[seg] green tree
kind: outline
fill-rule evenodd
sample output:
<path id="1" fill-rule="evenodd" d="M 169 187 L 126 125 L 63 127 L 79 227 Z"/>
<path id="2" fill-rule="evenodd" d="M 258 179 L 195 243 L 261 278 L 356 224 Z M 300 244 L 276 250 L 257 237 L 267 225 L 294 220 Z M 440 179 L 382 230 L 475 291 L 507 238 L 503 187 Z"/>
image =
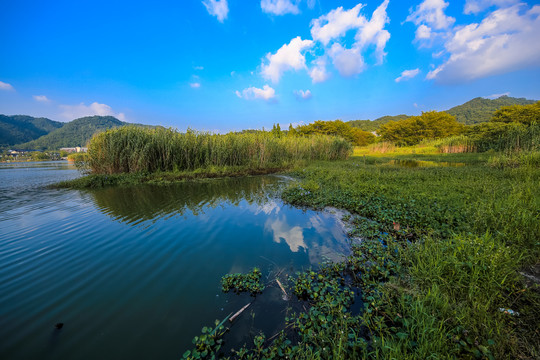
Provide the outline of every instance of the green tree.
<path id="1" fill-rule="evenodd" d="M 375 136 L 368 132 L 355 128 L 340 120 L 330 121 L 324 121 L 318 120 L 311 124 L 300 126 L 296 129 L 298 133 L 303 135 L 320 134 L 339 136 L 358 146 L 364 146 L 375 141 Z"/>
<path id="2" fill-rule="evenodd" d="M 271 133 L 277 137 L 281 137 L 283 133 L 282 132 L 279 123 L 277 124 L 278 125 L 274 124 L 271 132 L 273 132 Z"/>
<path id="3" fill-rule="evenodd" d="M 540 123 L 540 101 L 536 102 L 537 103 L 526 105 L 519 105 L 505 106 L 496 111 L 493 115 L 491 122 L 510 123 L 520 123 L 526 125 L 530 125 L 533 123 Z"/>
<path id="4" fill-rule="evenodd" d="M 32 159 L 36 161 L 50 160 L 50 156 L 46 153 L 37 151 L 30 153 Z"/>
<path id="5" fill-rule="evenodd" d="M 287 135 L 290 136 L 295 136 L 297 135 L 297 131 L 295 129 L 292 125 L 291 123 L 289 126 Z"/>
<path id="6" fill-rule="evenodd" d="M 414 116 L 404 120 L 398 121 L 391 121 L 380 126 L 378 132 L 383 140 L 393 142 L 399 145 L 414 145 L 419 143 L 425 139 L 435 139 L 447 137 L 460 134 L 464 131 L 465 126 L 457 122 L 455 117 L 445 112 L 430 111 L 424 112 L 419 116 Z"/>

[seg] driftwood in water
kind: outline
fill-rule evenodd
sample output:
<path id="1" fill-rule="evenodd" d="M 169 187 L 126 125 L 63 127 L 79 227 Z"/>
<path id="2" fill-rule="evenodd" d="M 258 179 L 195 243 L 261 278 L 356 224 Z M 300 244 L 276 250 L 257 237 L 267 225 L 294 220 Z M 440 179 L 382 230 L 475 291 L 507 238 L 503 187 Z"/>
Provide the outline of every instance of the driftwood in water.
<path id="1" fill-rule="evenodd" d="M 249 303 L 243 307 L 237 312 L 234 315 L 230 317 L 229 321 L 232 322 L 246 309 L 251 305 L 251 302 Z"/>
<path id="2" fill-rule="evenodd" d="M 276 281 L 281 289 L 283 293 L 285 298 L 288 298 L 288 295 L 286 291 L 283 286 L 279 280 L 279 279 L 276 278 Z"/>

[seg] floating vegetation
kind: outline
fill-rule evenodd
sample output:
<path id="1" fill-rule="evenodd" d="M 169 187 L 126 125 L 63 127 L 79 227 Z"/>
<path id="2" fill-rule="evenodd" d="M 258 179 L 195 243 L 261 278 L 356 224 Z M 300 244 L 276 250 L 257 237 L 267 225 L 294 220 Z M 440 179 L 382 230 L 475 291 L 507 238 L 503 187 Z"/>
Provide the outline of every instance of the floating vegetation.
<path id="1" fill-rule="evenodd" d="M 222 291 L 227 293 L 232 290 L 238 294 L 244 292 L 249 292 L 253 296 L 260 293 L 264 290 L 265 286 L 261 282 L 261 272 L 259 268 L 255 267 L 252 271 L 246 274 L 237 273 L 224 275 L 221 281 L 222 287 Z"/>
<path id="2" fill-rule="evenodd" d="M 194 349 L 186 351 L 183 355 L 183 359 L 216 359 L 215 355 L 220 351 L 223 343 L 223 336 L 227 330 L 223 324 L 228 319 L 226 318 L 221 323 L 217 319 L 214 328 L 210 327 L 203 327 L 201 336 L 197 336 L 193 339 Z"/>

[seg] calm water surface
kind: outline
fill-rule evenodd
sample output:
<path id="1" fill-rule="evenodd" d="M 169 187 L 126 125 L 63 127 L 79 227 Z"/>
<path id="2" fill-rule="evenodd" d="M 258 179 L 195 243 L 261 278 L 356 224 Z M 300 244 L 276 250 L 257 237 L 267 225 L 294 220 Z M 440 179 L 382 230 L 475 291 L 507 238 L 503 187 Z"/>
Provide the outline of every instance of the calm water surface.
<path id="1" fill-rule="evenodd" d="M 275 176 L 212 180 L 168 186 L 144 186 L 86 191 L 47 189 L 45 185 L 81 175 L 66 162 L 0 164 L 0 359 L 146 359 L 150 358 L 177 359 L 190 347 L 192 338 L 200 333 L 201 328 L 236 311 L 252 299 L 247 295 L 222 294 L 219 281 L 225 273 L 249 271 L 254 266 L 261 267 L 265 281 L 271 281 L 279 271 L 282 275 L 314 265 L 326 258 L 335 259 L 348 252 L 348 242 L 337 215 L 303 210 L 285 205 L 274 195 L 289 179 Z M 288 303 L 283 300 L 279 288 L 272 283 L 231 328 L 225 339 L 230 347 L 245 343 L 260 329 L 271 335 L 281 328 Z M 59 331 L 53 327 L 58 321 L 65 324 Z"/>

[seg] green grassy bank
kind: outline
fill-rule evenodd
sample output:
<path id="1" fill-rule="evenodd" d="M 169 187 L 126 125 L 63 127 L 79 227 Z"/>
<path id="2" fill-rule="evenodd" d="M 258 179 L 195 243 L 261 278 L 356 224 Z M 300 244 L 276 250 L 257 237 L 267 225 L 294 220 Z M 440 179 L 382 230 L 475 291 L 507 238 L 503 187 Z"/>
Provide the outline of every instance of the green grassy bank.
<path id="1" fill-rule="evenodd" d="M 111 174 L 90 174 L 76 179 L 60 182 L 50 186 L 54 188 L 85 189 L 95 189 L 107 187 L 124 186 L 131 186 L 144 184 L 165 185 L 185 181 L 214 178 L 237 177 L 282 173 L 290 170 L 290 167 L 270 167 L 258 169 L 254 169 L 246 166 L 227 166 L 217 167 L 213 166 L 193 170 L 183 171 L 174 171 L 164 172 L 160 171 L 151 173 L 147 172 Z"/>
<path id="2" fill-rule="evenodd" d="M 312 163 L 292 173 L 301 180 L 283 193 L 284 200 L 295 205 L 319 208 L 330 206 L 346 209 L 352 214 L 347 220 L 352 226 L 350 236 L 364 239 L 352 245 L 353 255 L 341 264 L 322 264 L 320 270 L 300 273 L 286 285 L 297 297 L 305 302 L 306 312 L 288 315 L 288 328 L 277 337 L 270 338 L 270 334 L 254 336 L 253 343 L 229 354 L 220 354 L 222 336 L 226 330 L 223 325 L 210 328 L 194 341 L 194 349 L 186 352 L 185 358 L 210 358 L 214 356 L 251 359 L 344 359 L 359 358 L 382 359 L 531 359 L 540 357 L 540 297 L 538 283 L 540 244 L 540 172 L 535 155 L 525 156 L 526 161 L 508 162 L 502 154 L 481 154 L 397 155 L 357 156 L 345 161 Z M 361 314 L 351 311 L 353 300 L 364 304 Z M 413 159 L 432 162 L 425 166 L 409 167 Z"/>

